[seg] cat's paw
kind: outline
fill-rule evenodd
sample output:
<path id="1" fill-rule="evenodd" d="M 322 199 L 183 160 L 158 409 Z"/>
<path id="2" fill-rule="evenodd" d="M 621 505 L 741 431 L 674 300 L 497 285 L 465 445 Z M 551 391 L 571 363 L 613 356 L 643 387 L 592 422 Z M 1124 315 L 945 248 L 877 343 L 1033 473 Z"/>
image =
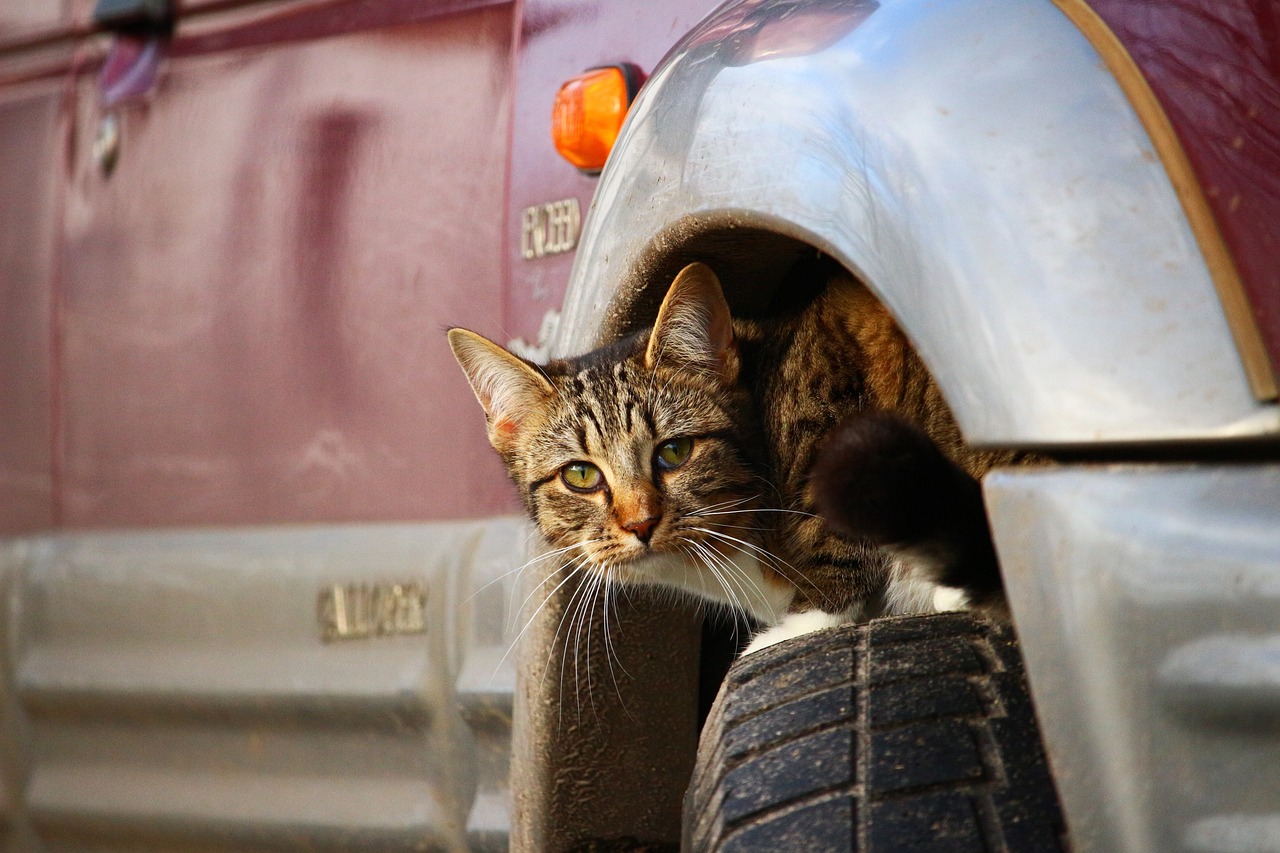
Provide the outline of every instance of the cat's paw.
<path id="1" fill-rule="evenodd" d="M 852 620 L 845 614 L 834 614 L 816 610 L 788 614 L 777 624 L 754 636 L 742 653 L 744 656 L 792 638 L 816 631 L 845 624 Z"/>
<path id="2" fill-rule="evenodd" d="M 938 586 L 934 589 L 932 602 L 934 611 L 940 612 L 965 610 L 969 609 L 969 602 L 968 597 L 964 591 L 953 587 Z"/>

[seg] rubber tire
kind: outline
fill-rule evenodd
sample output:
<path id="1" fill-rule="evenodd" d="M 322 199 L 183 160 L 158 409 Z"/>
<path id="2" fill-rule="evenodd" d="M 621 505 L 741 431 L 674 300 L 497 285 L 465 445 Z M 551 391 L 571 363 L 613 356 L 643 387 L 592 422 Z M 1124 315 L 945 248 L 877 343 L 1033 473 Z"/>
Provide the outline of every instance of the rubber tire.
<path id="1" fill-rule="evenodd" d="M 972 851 L 1057 851 L 1066 849 L 1064 824 L 1032 711 L 1021 659 L 1012 630 L 960 612 L 885 619 L 801 636 L 743 658 L 731 666 L 703 730 L 695 770 L 685 798 L 683 850 L 734 853 L 817 850 L 910 853 L 968 853 Z"/>

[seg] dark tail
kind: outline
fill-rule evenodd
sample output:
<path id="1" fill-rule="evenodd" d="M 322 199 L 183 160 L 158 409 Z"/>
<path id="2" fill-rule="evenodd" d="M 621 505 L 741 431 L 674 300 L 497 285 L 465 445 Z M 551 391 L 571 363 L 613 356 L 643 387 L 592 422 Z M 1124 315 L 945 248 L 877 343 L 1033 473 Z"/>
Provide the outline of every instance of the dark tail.
<path id="1" fill-rule="evenodd" d="M 971 606 L 996 614 L 1005 612 L 1006 603 L 979 483 L 950 460 L 919 427 L 898 415 L 880 410 L 857 414 L 838 426 L 825 440 L 811 473 L 811 483 L 820 514 L 837 533 L 853 539 L 865 539 L 908 561 L 927 581 L 963 590 Z"/>

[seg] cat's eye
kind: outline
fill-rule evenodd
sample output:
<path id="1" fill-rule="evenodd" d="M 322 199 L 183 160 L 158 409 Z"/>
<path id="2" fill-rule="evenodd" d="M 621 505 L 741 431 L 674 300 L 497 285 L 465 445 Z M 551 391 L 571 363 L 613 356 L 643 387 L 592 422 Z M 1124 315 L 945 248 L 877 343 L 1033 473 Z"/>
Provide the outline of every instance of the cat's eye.
<path id="1" fill-rule="evenodd" d="M 655 462 L 658 467 L 665 470 L 669 470 L 679 467 L 689 458 L 693 448 L 693 439 L 686 437 L 669 440 L 659 445 L 655 452 Z"/>
<path id="2" fill-rule="evenodd" d="M 603 485 L 604 479 L 601 470 L 594 465 L 586 462 L 573 462 L 561 468 L 561 479 L 566 486 L 574 491 L 585 492 L 595 491 Z"/>

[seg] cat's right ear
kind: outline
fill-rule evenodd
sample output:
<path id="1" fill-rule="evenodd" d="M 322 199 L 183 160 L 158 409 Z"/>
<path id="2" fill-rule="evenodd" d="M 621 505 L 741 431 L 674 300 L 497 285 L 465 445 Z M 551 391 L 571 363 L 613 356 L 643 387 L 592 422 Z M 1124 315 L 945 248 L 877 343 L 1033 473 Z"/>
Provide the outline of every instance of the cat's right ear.
<path id="1" fill-rule="evenodd" d="M 448 331 L 449 343 L 487 417 L 490 443 L 500 451 L 509 446 L 529 414 L 540 410 L 555 393 L 550 383 L 537 368 L 481 336 L 459 327 Z"/>
<path id="2" fill-rule="evenodd" d="M 685 267 L 675 278 L 660 308 L 645 354 L 646 366 L 652 370 L 665 358 L 715 375 L 730 384 L 736 381 L 739 369 L 739 358 L 729 307 L 717 276 L 709 267 L 701 263 L 692 263 Z"/>

